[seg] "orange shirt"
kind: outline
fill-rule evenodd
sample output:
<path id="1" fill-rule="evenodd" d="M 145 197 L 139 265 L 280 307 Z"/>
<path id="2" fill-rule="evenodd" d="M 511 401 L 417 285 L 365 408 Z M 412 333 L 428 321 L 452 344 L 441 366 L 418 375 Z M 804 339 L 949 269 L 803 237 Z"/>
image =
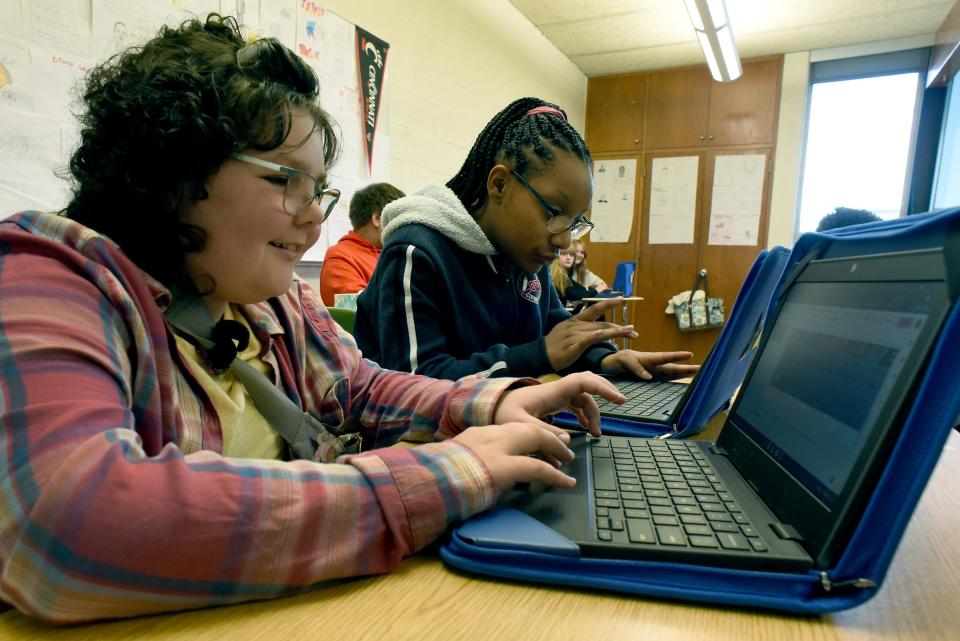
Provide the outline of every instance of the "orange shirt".
<path id="1" fill-rule="evenodd" d="M 325 305 L 333 307 L 335 294 L 356 293 L 367 287 L 381 250 L 357 232 L 351 230 L 326 251 L 320 275 L 320 289 L 321 297 Z"/>

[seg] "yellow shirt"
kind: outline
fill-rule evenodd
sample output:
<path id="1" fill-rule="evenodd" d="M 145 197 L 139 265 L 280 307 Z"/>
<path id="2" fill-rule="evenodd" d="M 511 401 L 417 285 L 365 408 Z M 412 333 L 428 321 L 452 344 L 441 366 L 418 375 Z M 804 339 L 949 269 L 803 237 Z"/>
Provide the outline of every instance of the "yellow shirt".
<path id="1" fill-rule="evenodd" d="M 256 407 L 246 388 L 230 369 L 219 375 L 208 373 L 195 347 L 185 339 L 176 335 L 177 346 L 191 372 L 210 398 L 221 423 L 224 456 L 242 458 L 281 459 L 285 451 L 285 444 L 281 435 L 272 428 Z M 248 328 L 250 340 L 247 347 L 237 356 L 272 380 L 272 368 L 259 357 L 261 346 L 246 320 L 240 312 L 230 305 L 224 314 L 223 319 L 236 321 Z"/>

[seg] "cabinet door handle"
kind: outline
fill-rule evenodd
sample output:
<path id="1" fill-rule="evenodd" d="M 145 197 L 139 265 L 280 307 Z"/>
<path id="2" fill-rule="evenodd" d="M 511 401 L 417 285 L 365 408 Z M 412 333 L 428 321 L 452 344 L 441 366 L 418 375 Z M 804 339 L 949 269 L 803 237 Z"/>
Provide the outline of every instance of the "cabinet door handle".
<path id="1" fill-rule="evenodd" d="M 636 138 L 633 140 L 634 144 L 638 144 L 640 143 L 640 139 Z"/>
<path id="2" fill-rule="evenodd" d="M 704 135 L 700 135 L 699 138 L 701 141 L 706 139 Z"/>
<path id="3" fill-rule="evenodd" d="M 708 138 L 708 140 L 713 140 L 714 138 L 714 136 L 713 135 L 709 135 Z"/>

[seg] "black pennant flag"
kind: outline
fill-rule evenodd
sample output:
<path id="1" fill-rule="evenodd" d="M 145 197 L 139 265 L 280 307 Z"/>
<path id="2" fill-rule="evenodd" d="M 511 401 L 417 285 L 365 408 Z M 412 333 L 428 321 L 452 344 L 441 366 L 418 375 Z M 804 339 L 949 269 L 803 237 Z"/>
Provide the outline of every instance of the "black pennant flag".
<path id="1" fill-rule="evenodd" d="M 373 147 L 382 97 L 382 87 L 389 47 L 388 43 L 357 26 L 356 31 L 356 45 L 361 103 L 361 112 L 368 169 L 368 173 L 372 174 Z"/>

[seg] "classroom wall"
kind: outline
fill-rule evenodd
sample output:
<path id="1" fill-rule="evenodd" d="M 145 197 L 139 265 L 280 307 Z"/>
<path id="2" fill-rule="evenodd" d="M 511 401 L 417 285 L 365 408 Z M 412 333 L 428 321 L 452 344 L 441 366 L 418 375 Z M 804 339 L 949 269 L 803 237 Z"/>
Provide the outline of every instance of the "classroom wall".
<path id="1" fill-rule="evenodd" d="M 391 47 L 388 59 L 385 98 L 388 125 L 380 130 L 390 136 L 389 180 L 409 192 L 428 182 L 445 181 L 459 169 L 477 134 L 490 117 L 515 98 L 533 95 L 558 103 L 567 110 L 572 125 L 583 130 L 587 78 L 506 0 L 315 0 L 322 7 L 386 40 Z M 51 49 L 52 41 L 20 29 L 21 20 L 30 25 L 29 12 L 60 7 L 60 14 L 52 16 L 68 32 L 71 25 L 77 33 L 64 33 L 60 39 L 69 44 L 70 36 L 89 35 L 91 16 L 104 3 L 122 7 L 122 0 L 101 0 L 90 5 L 89 0 L 59 0 L 27 3 L 0 1 L 0 60 L 8 70 L 0 79 L 0 151 L 0 169 L 12 179 L 0 186 L 0 218 L 22 207 L 53 208 L 65 205 L 69 190 L 52 173 L 62 168 L 75 143 L 76 124 L 69 112 L 69 88 L 97 59 L 103 43 L 94 36 L 87 55 L 63 48 Z M 175 7 L 200 13 L 219 8 L 228 13 L 237 0 L 182 0 L 171 2 Z M 282 6 L 292 11 L 302 0 L 269 0 L 270 8 Z M 33 161 L 26 169 L 16 161 L 26 156 Z M 149 25 L 151 34 L 163 21 L 162 17 Z M 30 181 L 35 178 L 45 183 L 43 189 Z M 246 8 L 265 5 L 246 1 Z M 150 22 L 150 15 L 139 21 Z"/>
<path id="2" fill-rule="evenodd" d="M 793 247 L 802 162 L 809 76 L 810 51 L 785 54 L 783 63 L 781 96 L 772 188 L 770 215 L 768 230 L 768 247 L 779 245 Z"/>
<path id="3" fill-rule="evenodd" d="M 582 132 L 585 119 L 586 76 L 506 0 L 324 0 L 325 7 L 390 42 L 389 66 L 391 132 L 391 181 L 407 192 L 429 182 L 445 182 L 459 169 L 479 131 L 494 114 L 515 98 L 532 95 L 557 103 L 568 112 L 571 123 Z"/>

